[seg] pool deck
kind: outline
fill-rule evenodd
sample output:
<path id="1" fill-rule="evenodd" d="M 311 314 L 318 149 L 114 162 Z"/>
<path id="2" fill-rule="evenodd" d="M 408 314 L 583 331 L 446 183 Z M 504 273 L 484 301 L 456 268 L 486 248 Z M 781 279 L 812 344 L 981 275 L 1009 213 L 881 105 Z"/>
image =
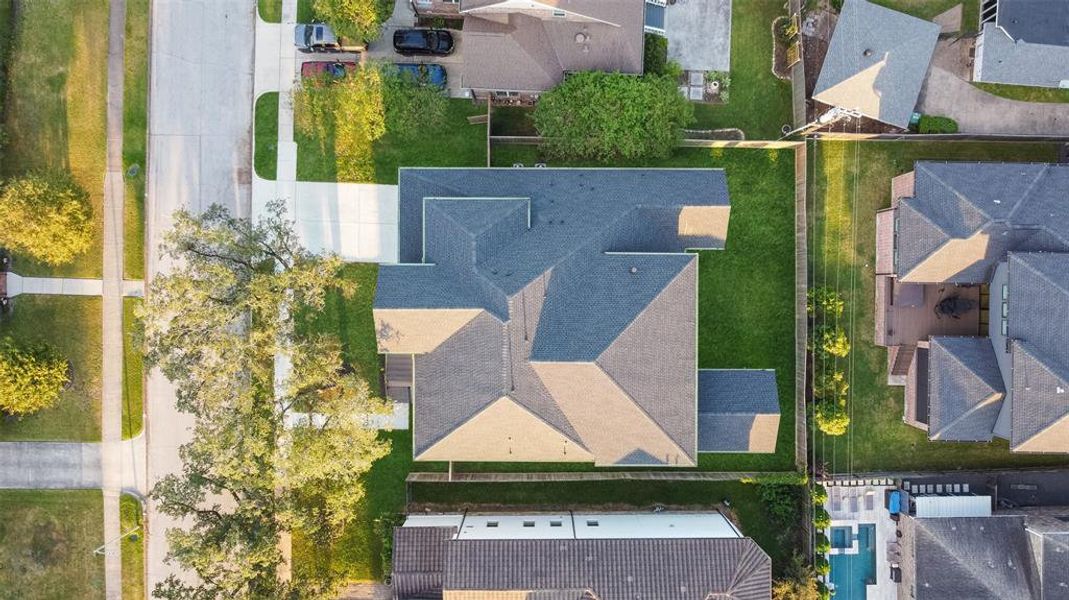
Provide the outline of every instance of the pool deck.
<path id="1" fill-rule="evenodd" d="M 828 486 L 829 499 L 826 507 L 831 517 L 831 527 L 850 527 L 852 533 L 856 536 L 859 524 L 875 524 L 875 530 L 876 584 L 866 586 L 866 600 L 897 600 L 897 584 L 890 580 L 890 562 L 888 558 L 887 543 L 896 540 L 896 523 L 890 518 L 890 514 L 884 505 L 885 490 L 892 488 L 881 486 Z M 858 553 L 858 542 L 854 540 L 851 548 L 832 548 L 829 556 Z M 831 540 L 831 528 L 824 532 Z"/>

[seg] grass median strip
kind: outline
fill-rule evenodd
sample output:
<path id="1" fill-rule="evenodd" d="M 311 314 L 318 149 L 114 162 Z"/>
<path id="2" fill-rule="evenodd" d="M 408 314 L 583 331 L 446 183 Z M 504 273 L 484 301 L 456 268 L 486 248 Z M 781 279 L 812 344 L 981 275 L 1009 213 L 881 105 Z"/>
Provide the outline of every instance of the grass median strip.
<path id="1" fill-rule="evenodd" d="M 144 211 L 147 129 L 149 0 L 126 0 L 125 36 L 124 40 L 123 161 L 125 184 L 124 221 L 124 277 L 128 279 L 142 279 L 144 275 Z"/>
<path id="2" fill-rule="evenodd" d="M 279 92 L 268 92 L 260 95 L 255 104 L 254 121 L 254 166 L 257 175 L 263 179 L 272 180 L 277 179 L 278 145 L 278 114 Z"/>
<path id="3" fill-rule="evenodd" d="M 143 409 L 143 384 L 145 374 L 142 353 L 138 345 L 140 334 L 135 317 L 135 311 L 142 301 L 140 298 L 123 298 L 123 395 L 122 428 L 124 440 L 135 437 L 142 431 Z"/>
<path id="4" fill-rule="evenodd" d="M 122 581 L 122 597 L 126 599 L 140 599 L 146 597 L 144 577 L 145 573 L 144 548 L 143 508 L 141 502 L 135 497 L 128 494 L 123 494 L 120 499 L 120 533 L 126 534 L 121 543 Z"/>

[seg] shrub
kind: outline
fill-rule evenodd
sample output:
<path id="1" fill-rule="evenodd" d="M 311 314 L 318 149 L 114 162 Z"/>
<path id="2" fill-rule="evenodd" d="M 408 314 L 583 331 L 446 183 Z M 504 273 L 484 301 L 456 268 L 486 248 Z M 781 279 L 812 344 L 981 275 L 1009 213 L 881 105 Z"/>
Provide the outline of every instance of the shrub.
<path id="1" fill-rule="evenodd" d="M 0 245 L 49 265 L 67 264 L 90 248 L 92 241 L 92 209 L 87 194 L 66 174 L 53 172 L 32 174 L 9 180 L 0 193 L 0 204 L 3 208 L 6 226 L 0 228 Z"/>
<path id="2" fill-rule="evenodd" d="M 656 34 L 646 33 L 644 47 L 644 72 L 649 75 L 664 75 L 668 61 L 668 45 L 667 38 Z"/>
<path id="3" fill-rule="evenodd" d="M 789 528 L 795 524 L 800 510 L 801 487 L 794 485 L 774 485 L 764 484 L 758 486 L 758 494 L 771 520 L 784 529 Z"/>
<path id="4" fill-rule="evenodd" d="M 825 529 L 829 527 L 831 523 L 830 515 L 827 510 L 820 506 L 816 506 L 814 509 L 813 525 L 818 529 Z"/>
<path id="5" fill-rule="evenodd" d="M 810 491 L 812 502 L 817 505 L 822 505 L 826 504 L 828 497 L 827 489 L 822 484 L 816 484 Z"/>
<path id="6" fill-rule="evenodd" d="M 818 554 L 826 554 L 830 551 L 831 547 L 830 540 L 822 533 L 818 533 L 816 537 L 815 549 Z"/>
<path id="7" fill-rule="evenodd" d="M 409 75 L 403 74 L 393 68 L 389 68 L 384 71 L 382 79 L 386 126 L 388 131 L 402 139 L 413 139 L 430 128 L 439 127 L 443 122 L 447 109 L 447 98 L 439 88 L 415 80 Z"/>
<path id="8" fill-rule="evenodd" d="M 766 473 L 753 477 L 744 477 L 740 479 L 740 483 L 751 484 L 782 485 L 804 485 L 808 483 L 808 477 L 806 473 L 795 471 Z"/>
<path id="9" fill-rule="evenodd" d="M 812 337 L 809 341 L 809 350 L 818 355 L 826 355 L 841 358 L 845 357 L 849 354 L 851 346 L 848 338 L 844 330 L 840 327 L 828 325 L 823 325 L 816 328 Z"/>
<path id="10" fill-rule="evenodd" d="M 821 369 L 814 374 L 812 386 L 814 397 L 827 400 L 839 400 L 845 398 L 849 388 L 849 384 L 846 380 L 844 373 L 840 371 L 829 371 L 825 369 Z"/>
<path id="11" fill-rule="evenodd" d="M 830 572 L 830 564 L 827 558 L 823 555 L 819 555 L 815 558 L 814 565 L 814 569 L 818 575 L 827 576 Z"/>
<path id="12" fill-rule="evenodd" d="M 572 74 L 553 90 L 543 94 L 533 114 L 533 121 L 544 141 L 545 148 L 550 155 L 567 159 L 611 160 L 615 159 L 662 158 L 668 156 L 682 137 L 682 129 L 693 120 L 693 107 L 678 91 L 677 82 L 669 76 L 648 75 L 640 77 L 625 74 L 588 71 Z"/>
<path id="13" fill-rule="evenodd" d="M 918 131 L 922 134 L 948 134 L 957 133 L 959 129 L 956 121 L 948 117 L 936 116 L 922 115 L 918 125 Z"/>
<path id="14" fill-rule="evenodd" d="M 58 401 L 63 388 L 68 382 L 68 362 L 51 348 L 45 345 L 34 345 L 20 344 L 9 338 L 3 338 L 0 342 L 0 411 L 17 416 L 24 416 L 52 406 Z"/>
<path id="15" fill-rule="evenodd" d="M 379 37 L 383 23 L 391 16 L 394 5 L 393 0 L 312 0 L 312 10 L 318 20 L 328 23 L 337 34 L 350 38 L 355 41 L 373 40 Z"/>
<path id="16" fill-rule="evenodd" d="M 845 402 L 832 400 L 824 400 L 816 403 L 815 412 L 815 419 L 817 428 L 823 433 L 827 435 L 836 436 L 845 434 L 849 424 L 850 420 L 845 407 Z"/>
<path id="17" fill-rule="evenodd" d="M 845 302 L 841 294 L 832 288 L 822 287 L 807 290 L 807 313 L 812 316 L 835 317 L 841 316 L 845 306 Z"/>

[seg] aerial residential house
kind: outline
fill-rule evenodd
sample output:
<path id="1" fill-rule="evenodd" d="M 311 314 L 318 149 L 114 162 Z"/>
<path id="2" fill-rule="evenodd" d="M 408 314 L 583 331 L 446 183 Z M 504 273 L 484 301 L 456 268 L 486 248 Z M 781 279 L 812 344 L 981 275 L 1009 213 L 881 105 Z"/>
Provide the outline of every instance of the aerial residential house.
<path id="1" fill-rule="evenodd" d="M 390 397 L 412 403 L 414 456 L 416 460 L 469 461 L 578 462 L 606 466 L 695 466 L 699 452 L 773 452 L 780 421 L 774 371 L 699 371 L 697 367 L 698 255 L 688 249 L 724 249 L 730 212 L 725 172 L 711 169 L 402 169 L 399 178 L 400 263 L 380 267 L 374 309 L 379 350 L 386 355 L 386 376 Z"/>
<path id="2" fill-rule="evenodd" d="M 914 171 L 892 180 L 892 207 L 876 214 L 876 343 L 889 349 L 889 385 L 905 385 L 904 422 L 927 431 L 931 440 L 984 442 L 997 437 L 1008 439 L 1013 452 L 1069 453 L 1069 303 L 1069 166 L 1046 164 L 916 162 Z"/>
<path id="3" fill-rule="evenodd" d="M 982 31 L 976 42 L 973 76 L 974 81 L 1069 89 L 1069 3 L 1064 0 L 987 0 L 983 5 L 981 17 Z"/>
<path id="4" fill-rule="evenodd" d="M 674 599 L 683 600 L 769 600 L 771 596 L 771 561 L 767 554 L 719 513 L 495 514 L 410 515 L 402 527 L 395 528 L 391 579 L 395 600 L 438 598 L 450 600 L 492 600 L 508 598 L 588 600 Z"/>
<path id="5" fill-rule="evenodd" d="M 941 29 L 937 24 L 886 8 L 866 0 L 845 0 L 811 98 L 825 107 L 842 109 L 902 129 L 909 126 Z"/>
<path id="6" fill-rule="evenodd" d="M 647 11 L 645 0 L 463 0 L 459 2 L 440 0 L 412 0 L 416 14 L 427 16 L 451 16 L 463 18 L 463 63 L 461 71 L 461 86 L 480 98 L 489 95 L 501 102 L 533 100 L 541 93 L 554 87 L 570 72 L 596 70 L 640 75 L 643 71 L 644 36 Z M 660 8 L 664 2 L 653 2 Z"/>

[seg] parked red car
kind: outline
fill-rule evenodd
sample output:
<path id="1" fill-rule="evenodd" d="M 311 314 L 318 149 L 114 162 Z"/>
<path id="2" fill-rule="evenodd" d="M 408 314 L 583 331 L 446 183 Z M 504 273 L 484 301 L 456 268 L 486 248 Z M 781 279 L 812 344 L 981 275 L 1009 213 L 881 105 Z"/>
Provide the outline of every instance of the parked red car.
<path id="1" fill-rule="evenodd" d="M 328 75 L 334 78 L 343 78 L 348 74 L 354 72 L 358 67 L 358 63 L 354 62 L 326 61 L 311 61 L 302 63 L 301 68 L 301 76 L 304 78 L 316 77 L 324 75 Z"/>

